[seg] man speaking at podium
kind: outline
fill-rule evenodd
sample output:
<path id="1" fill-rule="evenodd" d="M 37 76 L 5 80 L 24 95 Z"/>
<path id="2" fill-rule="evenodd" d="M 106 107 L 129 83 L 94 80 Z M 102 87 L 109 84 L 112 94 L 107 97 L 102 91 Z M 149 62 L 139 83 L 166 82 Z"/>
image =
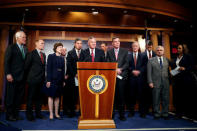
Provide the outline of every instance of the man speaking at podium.
<path id="1" fill-rule="evenodd" d="M 96 48 L 96 39 L 92 36 L 88 38 L 88 46 L 90 47 L 81 52 L 80 60 L 78 61 L 85 62 L 104 62 L 105 60 L 105 55 L 103 50 Z"/>

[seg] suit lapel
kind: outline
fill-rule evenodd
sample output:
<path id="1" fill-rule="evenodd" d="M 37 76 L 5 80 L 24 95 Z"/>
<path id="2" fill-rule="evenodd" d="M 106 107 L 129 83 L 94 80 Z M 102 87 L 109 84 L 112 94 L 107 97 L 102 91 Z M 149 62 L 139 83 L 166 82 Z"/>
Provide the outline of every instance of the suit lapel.
<path id="1" fill-rule="evenodd" d="M 22 53 L 20 49 L 17 44 L 15 44 L 17 52 L 18 52 L 18 55 L 19 53 L 22 59 L 23 59 Z"/>
<path id="2" fill-rule="evenodd" d="M 160 70 L 160 65 L 158 61 L 157 57 L 154 57 L 154 62 L 157 66 Z"/>
<path id="3" fill-rule="evenodd" d="M 78 56 L 77 56 L 75 48 L 74 48 L 72 52 L 73 52 L 73 55 L 74 59 L 78 60 Z"/>
<path id="4" fill-rule="evenodd" d="M 37 50 L 34 50 L 35 57 L 37 57 L 37 58 L 40 62 L 40 64 L 43 64 L 41 60 L 41 58 Z M 44 55 L 42 53 L 43 57 L 44 59 Z"/>

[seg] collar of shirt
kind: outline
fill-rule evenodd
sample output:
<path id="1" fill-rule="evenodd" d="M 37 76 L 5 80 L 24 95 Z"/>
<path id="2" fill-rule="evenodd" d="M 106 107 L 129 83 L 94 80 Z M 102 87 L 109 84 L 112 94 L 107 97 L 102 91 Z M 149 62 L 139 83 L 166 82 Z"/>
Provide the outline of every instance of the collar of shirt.
<path id="1" fill-rule="evenodd" d="M 75 50 L 77 54 L 80 53 L 81 53 L 81 49 L 79 50 L 75 48 Z"/>
<path id="2" fill-rule="evenodd" d="M 92 51 L 91 47 L 90 49 L 89 47 L 90 54 L 91 56 Z M 94 56 L 95 54 L 95 47 L 93 50 Z"/>
<path id="3" fill-rule="evenodd" d="M 17 44 L 20 49 L 22 49 L 22 45 L 18 43 Z"/>
<path id="4" fill-rule="evenodd" d="M 41 50 L 37 49 L 36 49 L 40 57 Z"/>
<path id="5" fill-rule="evenodd" d="M 147 55 L 149 59 L 149 51 L 147 49 L 146 53 L 147 51 Z M 150 53 L 152 57 L 152 49 L 150 52 Z"/>
<path id="6" fill-rule="evenodd" d="M 157 56 L 158 61 L 160 64 L 160 57 L 161 59 L 163 64 L 163 56 L 159 57 Z"/>
<path id="7" fill-rule="evenodd" d="M 135 56 L 136 53 L 136 59 L 138 56 L 138 52 L 133 52 L 133 59 Z"/>
<path id="8" fill-rule="evenodd" d="M 114 48 L 114 53 L 117 52 L 118 53 L 119 52 L 119 48 L 117 49 Z"/>

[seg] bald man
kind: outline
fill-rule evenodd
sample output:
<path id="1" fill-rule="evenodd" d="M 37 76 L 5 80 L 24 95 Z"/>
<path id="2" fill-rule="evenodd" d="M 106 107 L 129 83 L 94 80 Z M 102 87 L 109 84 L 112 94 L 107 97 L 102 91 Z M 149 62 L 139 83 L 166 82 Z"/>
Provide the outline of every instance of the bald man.
<path id="1" fill-rule="evenodd" d="M 164 47 L 162 46 L 158 46 L 156 49 L 156 57 L 149 59 L 147 66 L 147 76 L 149 87 L 153 89 L 152 91 L 153 103 L 154 119 L 158 119 L 161 117 L 162 117 L 167 120 L 168 118 L 169 99 L 169 63 L 168 59 L 164 57 Z M 160 100 L 162 103 L 162 112 L 160 112 Z"/>
<path id="2" fill-rule="evenodd" d="M 40 119 L 44 119 L 43 115 L 41 114 L 42 96 L 41 90 L 44 84 L 45 78 L 45 73 L 46 57 L 44 53 L 41 51 L 43 51 L 45 42 L 42 40 L 36 40 L 35 44 L 36 46 L 34 50 L 28 54 L 25 63 L 25 71 L 28 72 L 27 78 L 28 88 L 27 103 L 26 110 L 26 114 L 27 120 L 32 121 L 36 120 L 33 114 L 33 100 L 35 103 L 35 114 L 36 118 Z"/>

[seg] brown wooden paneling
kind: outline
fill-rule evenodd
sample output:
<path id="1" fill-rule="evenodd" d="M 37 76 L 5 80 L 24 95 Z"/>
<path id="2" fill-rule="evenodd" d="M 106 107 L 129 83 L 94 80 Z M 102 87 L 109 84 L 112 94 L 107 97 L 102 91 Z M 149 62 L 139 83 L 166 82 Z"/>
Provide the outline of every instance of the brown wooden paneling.
<path id="1" fill-rule="evenodd" d="M 62 31 L 46 31 L 40 30 L 39 32 L 39 36 L 48 36 L 61 37 L 62 35 Z"/>
<path id="2" fill-rule="evenodd" d="M 183 7 L 179 5 L 174 3 L 167 0 L 159 0 L 161 1 L 153 0 L 145 0 L 141 1 L 137 0 L 107 0 L 109 1 L 103 0 L 74 0 L 76 1 L 71 0 L 67 0 L 66 2 L 63 0 L 58 0 L 54 1 L 48 0 L 31 0 L 33 1 L 25 0 L 18 0 L 14 2 L 11 0 L 5 0 L 1 2 L 1 8 L 15 7 L 19 7 L 38 6 L 76 6 L 76 5 L 80 6 L 84 6 L 107 7 L 117 8 L 130 9 L 134 10 L 147 12 L 165 15 L 182 19 L 186 19 L 190 17 L 191 16 L 190 11 Z"/>
<path id="3" fill-rule="evenodd" d="M 0 27 L 0 100 L 1 100 L 3 93 L 2 95 L 3 91 L 2 93 L 4 86 L 4 75 L 5 77 L 4 72 L 4 61 L 5 51 L 7 47 L 8 43 L 8 37 L 9 33 L 8 31 L 9 27 L 5 27 L 7 26 L 3 27 Z"/>

